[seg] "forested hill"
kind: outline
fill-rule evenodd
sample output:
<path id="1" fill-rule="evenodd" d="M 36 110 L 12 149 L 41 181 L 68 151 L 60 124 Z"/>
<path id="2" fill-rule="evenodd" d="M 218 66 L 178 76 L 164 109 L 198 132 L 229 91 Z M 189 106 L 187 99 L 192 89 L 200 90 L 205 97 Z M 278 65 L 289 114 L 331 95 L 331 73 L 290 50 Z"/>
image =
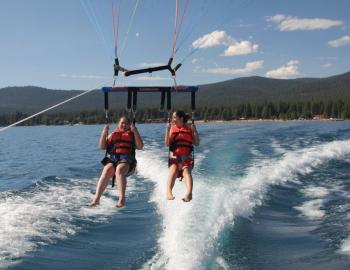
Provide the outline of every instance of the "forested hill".
<path id="1" fill-rule="evenodd" d="M 273 79 L 255 76 L 235 79 L 213 84 L 200 86 L 201 94 L 199 100 L 201 104 L 212 105 L 214 101 L 224 105 L 248 103 L 276 102 L 281 101 L 289 102 L 310 100 L 320 101 L 335 100 L 339 98 L 344 99 L 350 99 L 350 72 L 335 76 L 324 78 L 279 79 Z"/>
<path id="2" fill-rule="evenodd" d="M 255 103 L 260 104 L 266 101 L 271 102 L 286 101 L 284 102 L 307 101 L 324 101 L 341 99 L 344 100 L 350 100 L 350 72 L 326 78 L 275 79 L 266 78 L 257 76 L 240 78 L 206 85 L 201 85 L 197 97 L 197 107 L 212 107 L 231 106 L 246 103 Z M 9 87 L 0 89 L 0 113 L 7 113 L 16 112 L 31 113 L 46 108 L 69 98 L 82 92 L 77 90 L 53 90 L 31 86 L 25 87 Z M 98 89 L 80 98 L 62 106 L 59 110 L 66 111 L 99 110 L 103 108 L 103 94 Z M 139 107 L 159 107 L 160 95 L 148 94 L 139 96 Z M 126 104 L 126 94 L 111 94 L 110 99 L 111 107 L 118 108 L 124 108 Z M 175 105 L 180 104 L 189 104 L 189 96 L 186 94 L 174 94 Z"/>

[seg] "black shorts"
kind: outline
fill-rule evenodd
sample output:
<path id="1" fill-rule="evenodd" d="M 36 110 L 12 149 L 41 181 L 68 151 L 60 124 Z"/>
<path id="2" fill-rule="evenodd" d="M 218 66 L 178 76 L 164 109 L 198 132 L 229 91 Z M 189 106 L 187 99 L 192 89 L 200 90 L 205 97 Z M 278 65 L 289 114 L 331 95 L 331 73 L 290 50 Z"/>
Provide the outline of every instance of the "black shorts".
<path id="1" fill-rule="evenodd" d="M 112 163 L 113 164 L 115 168 L 119 165 L 117 164 L 126 163 L 129 165 L 129 169 L 127 175 L 126 175 L 127 177 L 133 174 L 135 171 L 137 163 L 136 159 L 132 156 L 127 154 L 122 154 L 118 155 L 114 155 L 106 156 L 101 162 L 104 166 L 110 163 Z"/>

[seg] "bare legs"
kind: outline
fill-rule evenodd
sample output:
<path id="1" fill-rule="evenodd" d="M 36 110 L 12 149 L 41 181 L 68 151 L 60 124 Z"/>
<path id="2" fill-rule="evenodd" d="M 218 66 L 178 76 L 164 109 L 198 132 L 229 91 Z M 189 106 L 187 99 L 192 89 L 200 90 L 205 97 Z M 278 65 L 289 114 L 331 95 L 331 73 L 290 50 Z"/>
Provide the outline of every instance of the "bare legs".
<path id="1" fill-rule="evenodd" d="M 166 196 L 168 200 L 174 200 L 175 198 L 173 195 L 172 190 L 174 186 L 178 173 L 176 164 L 173 164 L 169 167 L 169 171 L 167 183 L 167 196 Z M 184 202 L 188 202 L 192 200 L 193 181 L 191 173 L 191 169 L 189 167 L 185 167 L 183 171 L 183 175 L 185 180 L 186 188 L 186 192 L 184 198 L 182 199 Z"/>
<path id="2" fill-rule="evenodd" d="M 189 167 L 185 167 L 183 171 L 183 175 L 185 180 L 186 188 L 186 192 L 185 196 L 181 199 L 185 202 L 188 202 L 192 200 L 193 181 L 193 179 L 191 173 L 191 169 Z"/>
<path id="3" fill-rule="evenodd" d="M 125 163 L 121 163 L 117 166 L 115 174 L 116 176 L 118 189 L 119 191 L 119 199 L 116 205 L 116 207 L 120 208 L 124 206 L 125 204 L 125 197 L 126 185 L 127 181 L 126 179 L 126 175 L 128 172 L 129 168 L 129 164 Z"/>
<path id="4" fill-rule="evenodd" d="M 92 201 L 89 206 L 94 206 L 98 205 L 101 197 L 108 184 L 109 180 L 114 174 L 114 165 L 111 163 L 109 163 L 105 166 L 104 167 L 99 180 L 97 184 L 96 191 L 94 198 L 93 197 Z"/>
<path id="5" fill-rule="evenodd" d="M 92 201 L 89 206 L 94 206 L 98 205 L 102 194 L 108 185 L 109 181 L 110 178 L 115 174 L 117 182 L 117 184 L 119 192 L 119 199 L 116 206 L 119 208 L 124 206 L 125 204 L 126 179 L 126 175 L 128 172 L 129 168 L 129 164 L 125 163 L 122 163 L 118 164 L 116 170 L 113 165 L 114 164 L 110 163 L 105 166 L 104 167 L 99 180 L 97 184 L 95 196 L 93 197 Z"/>
<path id="6" fill-rule="evenodd" d="M 167 184 L 167 199 L 170 200 L 174 200 L 175 198 L 172 193 L 172 190 L 174 186 L 175 182 L 176 179 L 178 174 L 177 169 L 177 168 L 176 164 L 172 164 L 171 166 L 170 164 L 168 177 Z"/>

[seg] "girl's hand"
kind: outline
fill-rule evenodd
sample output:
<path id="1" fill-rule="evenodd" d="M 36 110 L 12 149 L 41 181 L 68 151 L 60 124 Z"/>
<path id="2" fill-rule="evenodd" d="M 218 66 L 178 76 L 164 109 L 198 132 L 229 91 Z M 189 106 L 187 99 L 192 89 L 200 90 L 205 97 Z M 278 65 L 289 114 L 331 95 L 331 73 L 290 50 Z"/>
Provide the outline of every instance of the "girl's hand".
<path id="1" fill-rule="evenodd" d="M 197 132 L 195 124 L 191 124 L 191 126 L 190 126 L 192 131 L 195 132 Z"/>
<path id="2" fill-rule="evenodd" d="M 104 128 L 103 129 L 104 134 L 105 133 L 109 131 L 109 124 L 105 124 Z"/>
<path id="3" fill-rule="evenodd" d="M 130 129 L 130 131 L 134 133 L 136 131 L 137 131 L 136 125 L 135 127 L 133 124 L 131 124 Z"/>

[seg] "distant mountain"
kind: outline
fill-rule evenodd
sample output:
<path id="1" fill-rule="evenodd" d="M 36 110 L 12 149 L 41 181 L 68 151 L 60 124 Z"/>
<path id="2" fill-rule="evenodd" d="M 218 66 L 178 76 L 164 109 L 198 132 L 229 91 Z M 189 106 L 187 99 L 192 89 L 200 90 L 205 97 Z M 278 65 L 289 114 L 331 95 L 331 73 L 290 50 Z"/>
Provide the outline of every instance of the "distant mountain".
<path id="1" fill-rule="evenodd" d="M 214 107 L 234 105 L 245 103 L 262 103 L 266 101 L 276 102 L 281 101 L 298 101 L 313 100 L 317 101 L 321 100 L 350 99 L 350 72 L 325 78 L 274 79 L 255 76 L 241 78 L 205 85 L 199 85 L 200 89 L 197 95 L 197 107 L 205 106 Z M 57 103 L 83 92 L 78 90 L 51 90 L 43 88 L 31 86 L 24 87 L 8 87 L 0 89 L 0 113 L 20 112 L 27 113 L 32 113 L 49 107 Z M 57 110 L 64 111 L 103 110 L 103 94 L 98 89 L 84 96 L 62 106 Z M 140 107 L 158 107 L 160 102 L 160 97 L 156 94 L 141 94 L 138 99 Z M 110 94 L 110 108 L 125 108 L 126 104 L 126 94 Z M 189 104 L 189 95 L 177 93 L 173 94 L 174 106 L 181 104 Z"/>
<path id="2" fill-rule="evenodd" d="M 199 104 L 208 105 L 213 104 L 214 101 L 220 104 L 224 105 L 244 103 L 250 102 L 251 103 L 255 102 L 260 103 L 266 101 L 291 101 L 320 100 L 336 99 L 339 98 L 345 99 L 350 98 L 350 72 L 335 76 L 322 78 L 278 79 L 274 79 L 255 76 L 235 79 L 208 85 L 202 85 L 200 88 L 200 95 L 198 95 L 198 100 Z"/>

